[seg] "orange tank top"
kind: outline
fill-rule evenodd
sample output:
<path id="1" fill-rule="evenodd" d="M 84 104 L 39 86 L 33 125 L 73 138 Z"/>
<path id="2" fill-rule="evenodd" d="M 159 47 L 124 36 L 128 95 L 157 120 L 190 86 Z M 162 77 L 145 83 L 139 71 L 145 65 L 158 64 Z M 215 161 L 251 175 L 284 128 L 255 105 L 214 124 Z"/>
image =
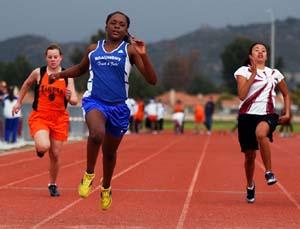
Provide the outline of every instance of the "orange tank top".
<path id="1" fill-rule="evenodd" d="M 184 112 L 184 108 L 183 104 L 175 104 L 174 111 L 175 112 Z"/>
<path id="2" fill-rule="evenodd" d="M 196 105 L 195 108 L 195 118 L 198 119 L 202 119 L 200 120 L 204 119 L 204 110 L 202 106 L 200 105 Z"/>
<path id="3" fill-rule="evenodd" d="M 138 102 L 138 107 L 137 111 L 134 116 L 135 119 L 141 121 L 143 120 L 144 116 L 144 102 L 140 101 L 142 102 Z"/>
<path id="4" fill-rule="evenodd" d="M 41 68 L 41 72 L 45 73 L 41 76 L 40 82 L 36 85 L 35 91 L 35 95 L 33 105 L 33 109 L 37 111 L 66 111 L 67 101 L 65 97 L 66 96 L 67 80 L 65 79 L 60 79 L 51 84 L 48 83 L 48 75 L 46 70 L 42 71 L 42 69 Z"/>

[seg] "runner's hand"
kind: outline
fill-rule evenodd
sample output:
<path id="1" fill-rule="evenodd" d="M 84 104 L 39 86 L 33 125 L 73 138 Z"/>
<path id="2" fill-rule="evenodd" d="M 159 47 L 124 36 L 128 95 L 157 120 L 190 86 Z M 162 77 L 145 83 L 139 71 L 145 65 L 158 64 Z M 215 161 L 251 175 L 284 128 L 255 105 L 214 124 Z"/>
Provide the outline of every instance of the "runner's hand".
<path id="1" fill-rule="evenodd" d="M 48 82 L 50 84 L 54 83 L 56 80 L 60 78 L 60 73 L 53 73 L 49 75 Z"/>
<path id="2" fill-rule="evenodd" d="M 290 120 L 290 116 L 288 115 L 283 115 L 279 117 L 278 123 L 280 124 L 284 124 L 289 122 Z"/>
<path id="3" fill-rule="evenodd" d="M 12 116 L 13 116 L 19 112 L 21 108 L 21 104 L 18 102 L 13 106 L 12 111 Z"/>
<path id="4" fill-rule="evenodd" d="M 144 42 L 143 41 L 136 38 L 132 36 L 130 36 L 130 42 L 136 50 L 138 53 L 138 54 L 142 55 L 146 53 L 146 47 Z"/>
<path id="5" fill-rule="evenodd" d="M 257 72 L 257 67 L 255 62 L 252 56 L 250 55 L 249 54 L 250 64 L 249 66 L 248 64 L 249 70 L 252 74 L 252 75 L 256 76 Z"/>

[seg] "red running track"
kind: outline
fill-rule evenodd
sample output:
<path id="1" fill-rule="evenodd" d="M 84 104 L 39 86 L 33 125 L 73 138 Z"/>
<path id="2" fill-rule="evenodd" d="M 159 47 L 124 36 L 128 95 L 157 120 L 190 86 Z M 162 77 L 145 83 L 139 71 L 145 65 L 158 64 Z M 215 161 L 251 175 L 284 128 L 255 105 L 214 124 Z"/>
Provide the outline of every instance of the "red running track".
<path id="1" fill-rule="evenodd" d="M 1 174 L 0 183 L 0 228 L 156 228 L 300 228 L 300 180 L 299 171 L 300 165 L 299 136 L 288 138 L 281 138 L 275 135 L 275 142 L 271 145 L 272 151 L 273 169 L 279 181 L 275 186 L 266 186 L 260 155 L 257 159 L 255 178 L 257 189 L 256 202 L 248 205 L 245 200 L 245 183 L 243 165 L 243 154 L 239 152 L 239 147 L 236 136 L 231 134 L 194 135 L 190 132 L 180 136 L 168 133 L 153 135 L 149 134 L 133 135 L 126 135 L 120 147 L 118 154 L 118 160 L 112 184 L 113 192 L 113 203 L 109 211 L 101 211 L 99 205 L 99 185 L 101 177 L 101 161 L 100 156 L 97 163 L 96 178 L 93 191 L 87 199 L 81 199 L 77 193 L 77 187 L 85 168 L 86 142 L 67 143 L 61 156 L 61 168 L 58 181 L 61 196 L 57 198 L 50 197 L 47 190 L 48 176 L 48 160 L 47 156 L 41 159 L 36 157 L 34 151 L 0 154 L 0 170 Z"/>

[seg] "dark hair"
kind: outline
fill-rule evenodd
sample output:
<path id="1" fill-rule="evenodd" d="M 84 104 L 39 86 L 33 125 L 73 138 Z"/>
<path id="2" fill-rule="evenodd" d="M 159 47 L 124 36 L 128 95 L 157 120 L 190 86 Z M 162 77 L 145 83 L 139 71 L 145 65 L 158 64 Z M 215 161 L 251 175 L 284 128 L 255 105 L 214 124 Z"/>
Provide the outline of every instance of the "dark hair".
<path id="1" fill-rule="evenodd" d="M 106 20 L 106 24 L 108 24 L 108 22 L 112 16 L 116 14 L 120 14 L 124 16 L 126 20 L 127 24 L 127 28 L 129 28 L 130 24 L 130 18 L 124 13 L 120 11 L 116 11 L 112 13 L 107 16 Z"/>
<path id="2" fill-rule="evenodd" d="M 112 13 L 107 16 L 106 20 L 106 24 L 107 26 L 108 22 L 112 16 L 116 14 L 120 14 L 124 16 L 126 20 L 127 24 L 127 28 L 129 28 L 130 24 L 130 18 L 124 13 L 120 11 L 116 11 Z M 130 35 L 128 35 L 130 34 L 126 35 L 123 39 L 125 42 L 130 43 Z"/>
<path id="3" fill-rule="evenodd" d="M 62 51 L 61 47 L 57 44 L 55 43 L 50 44 L 48 47 L 47 47 L 45 51 L 45 55 L 47 55 L 48 50 L 55 50 L 55 49 L 59 50 L 59 54 L 62 55 L 63 54 Z"/>
<path id="4" fill-rule="evenodd" d="M 262 42 L 254 42 L 254 44 L 253 42 L 249 48 L 248 53 L 248 54 L 244 63 L 244 66 L 247 66 L 251 64 L 249 56 L 250 54 L 251 56 L 252 52 L 253 47 L 259 44 L 264 46 L 266 49 L 268 53 L 268 46 Z"/>
<path id="5" fill-rule="evenodd" d="M 13 101 L 14 99 L 14 86 L 9 86 L 8 89 L 7 93 L 8 91 L 8 97 L 10 101 Z"/>

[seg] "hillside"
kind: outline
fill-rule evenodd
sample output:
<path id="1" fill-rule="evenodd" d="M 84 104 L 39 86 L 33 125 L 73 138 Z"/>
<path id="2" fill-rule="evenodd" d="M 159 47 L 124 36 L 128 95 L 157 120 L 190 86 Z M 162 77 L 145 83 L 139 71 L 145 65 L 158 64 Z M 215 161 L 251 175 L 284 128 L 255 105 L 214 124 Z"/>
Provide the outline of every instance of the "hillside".
<path id="1" fill-rule="evenodd" d="M 246 37 L 250 39 L 262 41 L 268 44 L 270 43 L 270 24 L 265 23 L 253 24 L 237 26 L 228 26 L 224 28 L 219 28 L 203 27 L 193 32 L 181 36 L 171 40 L 165 40 L 153 43 L 147 45 L 149 53 L 161 78 L 161 69 L 164 64 L 174 53 L 182 55 L 186 55 L 193 51 L 200 53 L 200 57 L 198 61 L 201 71 L 211 78 L 216 83 L 221 82 L 222 65 L 220 56 L 223 51 L 225 46 L 231 42 L 237 37 Z M 276 37 L 275 42 L 276 52 L 276 56 L 283 58 L 285 72 L 300 72 L 300 67 L 299 63 L 300 57 L 300 52 L 295 50 L 300 50 L 300 19 L 292 18 L 281 21 L 276 21 Z M 25 55 L 35 67 L 44 63 L 43 56 L 43 51 L 50 42 L 47 38 L 43 37 L 29 35 L 25 35 L 0 42 L 0 61 L 11 61 L 15 59 L 17 55 Z M 71 63 L 69 57 L 74 47 L 84 48 L 84 44 L 79 42 L 74 42 L 70 43 L 61 43 L 63 49 L 65 58 L 64 62 L 64 66 L 69 66 Z"/>
<path id="2" fill-rule="evenodd" d="M 17 56 L 21 55 L 26 57 L 34 67 L 36 67 L 45 64 L 44 57 L 44 52 L 48 45 L 52 42 L 46 38 L 41 36 L 29 35 L 26 35 L 13 38 L 0 42 L 0 62 L 6 62 L 13 61 Z M 69 57 L 72 52 L 76 47 L 83 48 L 85 44 L 78 42 L 72 42 L 68 43 L 62 43 L 60 44 L 62 48 L 64 56 L 63 66 L 70 66 L 71 62 Z"/>
<path id="3" fill-rule="evenodd" d="M 160 69 L 166 59 L 170 58 L 170 53 L 174 52 L 174 48 L 181 55 L 185 55 L 192 51 L 196 51 L 200 53 L 200 57 L 199 64 L 201 71 L 213 77 L 215 81 L 221 80 L 222 64 L 220 56 L 223 51 L 225 46 L 231 42 L 237 37 L 245 37 L 255 41 L 262 41 L 270 45 L 270 24 L 261 24 L 254 24 L 239 26 L 228 26 L 225 28 L 218 29 L 209 27 L 201 28 L 191 33 L 179 37 L 173 40 L 168 40 L 155 43 L 149 46 L 149 51 L 154 60 L 155 65 Z M 299 63 L 300 57 L 300 53 L 296 51 L 300 49 L 300 19 L 293 19 L 291 18 L 283 21 L 276 21 L 275 42 L 275 56 L 283 58 L 285 72 L 300 72 L 300 67 Z"/>

